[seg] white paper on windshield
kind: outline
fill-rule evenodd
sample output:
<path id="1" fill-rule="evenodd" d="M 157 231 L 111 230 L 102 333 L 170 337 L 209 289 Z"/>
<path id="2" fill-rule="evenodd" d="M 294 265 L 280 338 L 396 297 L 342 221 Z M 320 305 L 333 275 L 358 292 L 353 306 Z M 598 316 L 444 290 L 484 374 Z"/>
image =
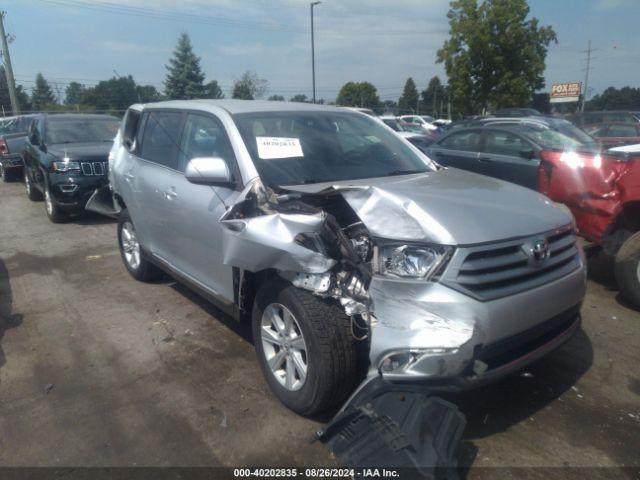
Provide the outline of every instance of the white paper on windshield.
<path id="1" fill-rule="evenodd" d="M 277 159 L 299 157 L 303 157 L 302 147 L 299 138 L 273 137 L 256 137 L 258 152 L 258 156 L 262 159 Z"/>

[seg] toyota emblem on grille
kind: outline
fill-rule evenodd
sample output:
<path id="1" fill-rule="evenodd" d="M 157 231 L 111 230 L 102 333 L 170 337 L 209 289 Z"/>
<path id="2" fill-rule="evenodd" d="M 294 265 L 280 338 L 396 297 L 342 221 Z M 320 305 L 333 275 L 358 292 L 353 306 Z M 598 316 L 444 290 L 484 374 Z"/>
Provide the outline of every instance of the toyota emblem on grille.
<path id="1" fill-rule="evenodd" d="M 545 239 L 537 239 L 532 245 L 530 251 L 531 259 L 535 265 L 540 265 L 546 261 L 549 257 L 551 252 L 550 253 L 549 242 Z"/>

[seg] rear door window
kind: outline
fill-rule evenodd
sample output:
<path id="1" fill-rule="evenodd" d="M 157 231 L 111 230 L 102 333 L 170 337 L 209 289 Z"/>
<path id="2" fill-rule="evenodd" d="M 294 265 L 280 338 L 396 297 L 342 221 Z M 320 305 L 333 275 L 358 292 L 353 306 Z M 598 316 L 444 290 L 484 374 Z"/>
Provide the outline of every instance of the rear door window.
<path id="1" fill-rule="evenodd" d="M 487 131 L 485 134 L 485 143 L 484 152 L 497 155 L 515 156 L 519 156 L 519 153 L 526 150 L 531 150 L 531 146 L 528 142 L 516 135 L 508 132 L 496 131 Z"/>
<path id="2" fill-rule="evenodd" d="M 441 141 L 438 145 L 443 148 L 453 150 L 476 152 L 480 150 L 480 139 L 481 135 L 480 132 L 474 131 L 466 131 L 452 134 Z"/>
<path id="3" fill-rule="evenodd" d="M 140 157 L 144 159 L 176 170 L 178 166 L 178 154 L 183 121 L 183 113 L 175 111 L 155 111 L 151 110 L 144 114 L 144 130 L 142 134 L 142 138 L 140 150 Z"/>

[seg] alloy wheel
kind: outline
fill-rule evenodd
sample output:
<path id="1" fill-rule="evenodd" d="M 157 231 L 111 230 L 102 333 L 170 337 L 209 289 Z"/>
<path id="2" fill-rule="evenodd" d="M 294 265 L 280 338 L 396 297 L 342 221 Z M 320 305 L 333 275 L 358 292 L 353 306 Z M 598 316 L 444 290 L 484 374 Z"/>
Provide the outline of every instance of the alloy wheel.
<path id="1" fill-rule="evenodd" d="M 296 391 L 302 388 L 306 380 L 308 367 L 307 352 L 306 344 L 301 330 L 296 318 L 285 306 L 277 303 L 272 303 L 265 308 L 261 321 L 261 338 L 263 350 L 268 365 L 273 375 L 284 388 L 290 391 Z"/>
<path id="2" fill-rule="evenodd" d="M 140 246 L 133 226 L 131 222 L 125 222 L 122 227 L 121 234 L 121 241 L 125 259 L 128 265 L 135 270 L 140 266 L 141 254 Z"/>
<path id="3" fill-rule="evenodd" d="M 54 207 L 53 208 L 53 203 L 49 189 L 47 188 L 45 191 L 45 205 L 48 215 L 53 215 L 53 211 Z"/>

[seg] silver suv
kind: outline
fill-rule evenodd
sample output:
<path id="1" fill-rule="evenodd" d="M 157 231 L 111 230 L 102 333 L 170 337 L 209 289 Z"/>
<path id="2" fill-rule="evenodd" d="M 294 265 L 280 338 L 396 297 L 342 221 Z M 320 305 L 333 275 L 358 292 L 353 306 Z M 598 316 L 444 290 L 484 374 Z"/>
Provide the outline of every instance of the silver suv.
<path id="1" fill-rule="evenodd" d="M 386 383 L 408 382 L 453 390 L 478 385 L 513 372 L 566 341 L 580 326 L 579 310 L 585 291 L 585 262 L 567 209 L 536 193 L 502 181 L 438 165 L 373 117 L 339 108 L 280 102 L 198 100 L 136 105 L 129 109 L 110 155 L 110 172 L 113 200 L 119 211 L 118 238 L 124 264 L 133 277 L 145 282 L 163 270 L 193 288 L 240 321 L 251 320 L 259 364 L 272 390 L 286 406 L 308 415 L 336 405 L 354 391 L 358 381 L 382 377 Z"/>

